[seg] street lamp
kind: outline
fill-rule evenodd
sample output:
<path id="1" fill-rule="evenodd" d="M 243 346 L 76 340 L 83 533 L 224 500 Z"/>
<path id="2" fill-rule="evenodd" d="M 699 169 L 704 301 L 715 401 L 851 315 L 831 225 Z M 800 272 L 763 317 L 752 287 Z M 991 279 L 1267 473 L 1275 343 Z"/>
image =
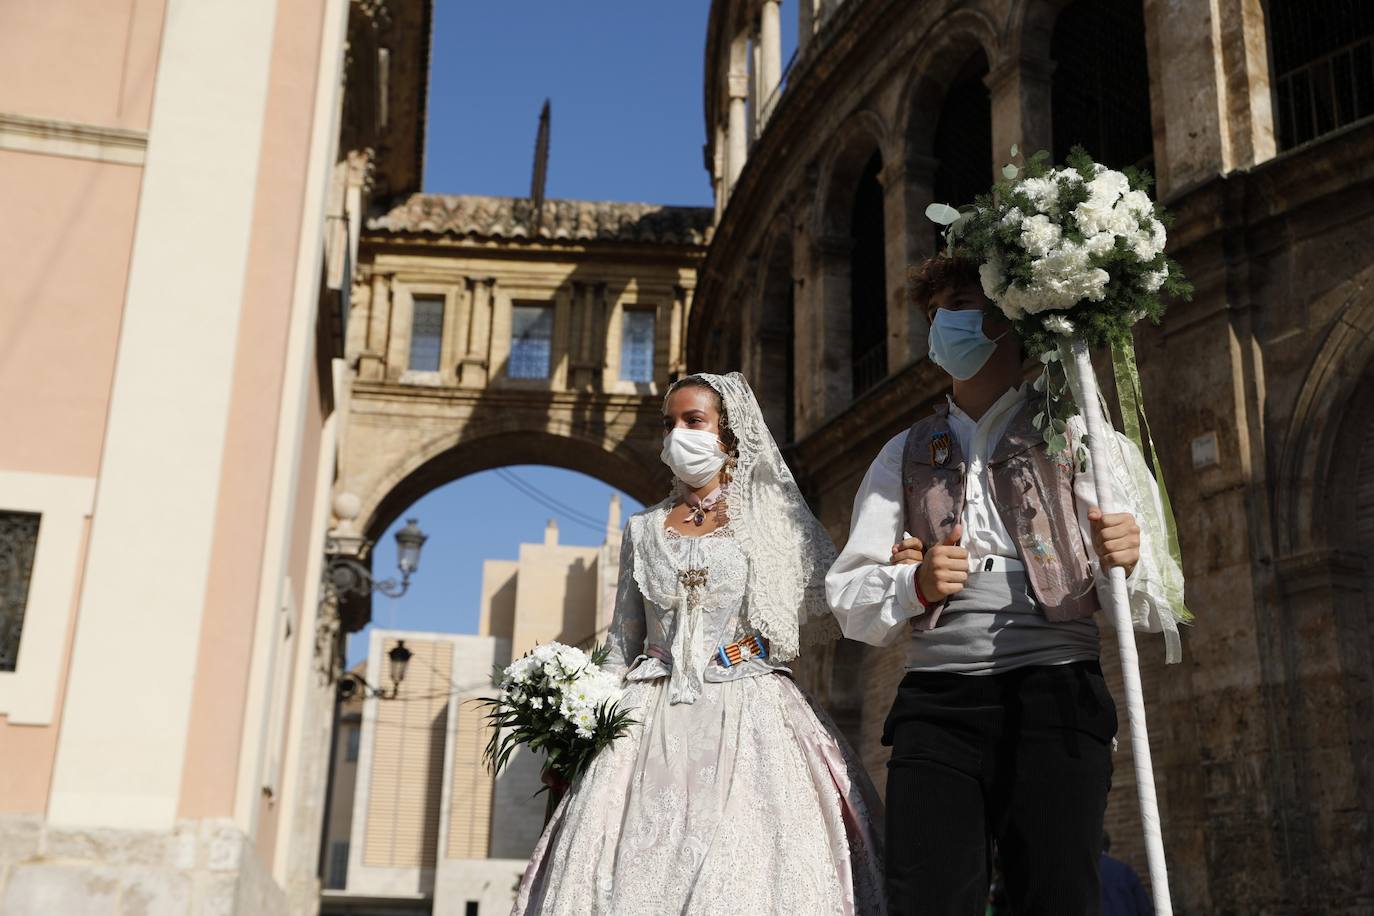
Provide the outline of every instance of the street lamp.
<path id="1" fill-rule="evenodd" d="M 326 542 L 327 561 L 323 577 L 325 589 L 321 600 L 338 600 L 350 596 L 363 597 L 375 591 L 392 598 L 399 598 L 406 593 L 411 575 L 418 570 L 421 550 L 427 538 L 418 526 L 417 519 L 407 519 L 407 524 L 395 534 L 397 545 L 397 566 L 401 574 L 399 583 L 395 579 L 375 580 L 367 566 L 354 558 L 336 553 L 336 542 L 332 539 Z"/>
<path id="2" fill-rule="evenodd" d="M 404 640 L 397 640 L 396 644 L 388 653 L 389 673 L 392 684 L 390 689 L 374 687 L 356 672 L 347 672 L 342 675 L 337 683 L 336 692 L 339 700 L 346 701 L 361 693 L 364 698 L 374 698 L 388 700 L 396 698 L 413 654 L 405 645 Z"/>

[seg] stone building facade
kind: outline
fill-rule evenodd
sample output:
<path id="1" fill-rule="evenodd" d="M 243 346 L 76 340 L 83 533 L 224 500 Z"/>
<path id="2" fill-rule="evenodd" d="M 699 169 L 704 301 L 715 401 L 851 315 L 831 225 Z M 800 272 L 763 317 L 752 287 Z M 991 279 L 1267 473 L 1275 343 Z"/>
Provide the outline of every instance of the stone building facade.
<path id="1" fill-rule="evenodd" d="M 339 535 L 377 537 L 409 505 L 429 490 L 468 473 L 518 463 L 549 464 L 583 472 L 611 483 L 643 502 L 656 502 L 669 483 L 659 461 L 661 392 L 684 367 L 687 318 L 711 223 L 711 210 L 640 204 L 551 200 L 536 215 L 526 199 L 413 193 L 375 211 L 362 232 L 345 349 L 352 369 L 348 439 L 343 448 L 336 490 L 355 511 L 336 522 Z M 351 621 L 360 626 L 368 612 L 361 607 Z"/>
<path id="2" fill-rule="evenodd" d="M 1162 326 L 1136 335 L 1145 392 L 1179 524 L 1195 626 L 1185 634 L 1185 660 L 1166 670 L 1156 637 L 1140 644 L 1176 911 L 1189 913 L 1366 912 L 1374 905 L 1374 643 L 1374 399 L 1374 167 L 1373 22 L 1368 4 L 1245 0 L 987 0 L 911 3 L 898 0 L 801 0 L 716 0 L 711 8 L 706 55 L 706 161 L 716 188 L 718 223 L 699 275 L 686 359 L 692 369 L 742 368 L 753 383 L 806 493 L 838 543 L 845 539 L 856 484 L 881 445 L 944 397 L 943 376 L 926 358 L 925 322 L 906 302 L 907 268 L 935 251 L 935 231 L 922 215 L 929 202 L 965 203 L 990 184 L 1012 145 L 1062 154 L 1075 142 L 1112 164 L 1145 164 L 1158 178 L 1158 195 L 1177 215 L 1169 247 L 1198 288 L 1191 302 L 1174 304 Z M 877 740 L 901 667 L 901 654 L 842 641 L 806 664 L 804 675 L 848 730 L 880 786 L 887 752 Z M 1144 872 L 1128 746 L 1122 742 L 1108 819 L 1117 850 Z M 776 21 L 798 14 L 800 39 L 789 67 L 780 69 Z M 1117 678 L 1111 635 L 1104 642 L 1104 666 Z"/>

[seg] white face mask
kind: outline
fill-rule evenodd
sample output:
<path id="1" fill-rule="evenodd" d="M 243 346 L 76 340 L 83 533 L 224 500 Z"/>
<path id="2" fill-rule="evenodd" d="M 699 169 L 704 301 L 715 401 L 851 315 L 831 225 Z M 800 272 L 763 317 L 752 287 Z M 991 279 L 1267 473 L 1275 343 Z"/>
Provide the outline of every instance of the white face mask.
<path id="1" fill-rule="evenodd" d="M 725 462 L 726 456 L 720 447 L 717 435 L 711 431 L 675 428 L 665 438 L 660 458 L 684 484 L 694 489 L 704 486 L 717 474 Z"/>

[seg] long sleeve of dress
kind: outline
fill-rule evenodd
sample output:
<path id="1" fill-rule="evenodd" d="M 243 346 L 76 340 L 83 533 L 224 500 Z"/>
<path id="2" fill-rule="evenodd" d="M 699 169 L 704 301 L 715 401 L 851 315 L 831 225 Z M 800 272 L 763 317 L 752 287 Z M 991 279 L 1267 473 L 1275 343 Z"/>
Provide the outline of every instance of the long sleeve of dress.
<path id="1" fill-rule="evenodd" d="M 909 631 L 909 620 L 924 613 L 915 593 L 915 564 L 893 565 L 890 550 L 903 536 L 901 466 L 906 433 L 899 434 L 887 443 L 871 465 L 856 494 L 849 537 L 844 548 L 825 578 L 826 597 L 845 637 L 874 645 L 892 645 Z"/>
<path id="2" fill-rule="evenodd" d="M 634 575 L 634 553 L 631 526 L 627 523 L 622 536 L 615 606 L 607 637 L 609 653 L 602 667 L 609 672 L 621 676 L 627 672 L 629 666 L 643 651 L 647 631 L 644 600 Z"/>

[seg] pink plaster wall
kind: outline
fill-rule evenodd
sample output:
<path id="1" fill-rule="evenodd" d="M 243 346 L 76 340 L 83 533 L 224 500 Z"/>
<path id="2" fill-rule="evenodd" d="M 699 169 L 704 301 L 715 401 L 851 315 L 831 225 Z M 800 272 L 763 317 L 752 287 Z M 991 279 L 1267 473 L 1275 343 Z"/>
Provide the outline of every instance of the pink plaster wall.
<path id="1" fill-rule="evenodd" d="M 166 0 L 4 0 L 0 20 L 0 112 L 36 118 L 71 121 L 132 129 L 147 130 Z"/>

